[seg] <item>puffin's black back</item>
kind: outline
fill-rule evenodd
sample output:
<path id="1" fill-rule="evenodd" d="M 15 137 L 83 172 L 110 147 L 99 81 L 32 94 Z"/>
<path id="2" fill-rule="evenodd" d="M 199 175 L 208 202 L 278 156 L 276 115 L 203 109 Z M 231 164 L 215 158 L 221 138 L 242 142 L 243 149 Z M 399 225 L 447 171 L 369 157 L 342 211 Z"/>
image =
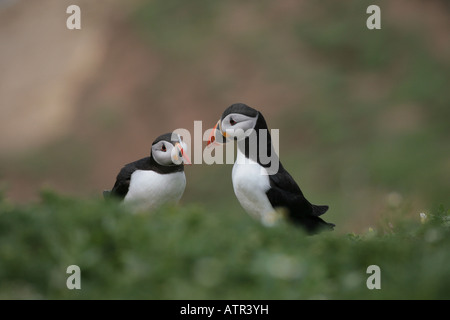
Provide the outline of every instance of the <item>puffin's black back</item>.
<path id="1" fill-rule="evenodd" d="M 116 181 L 111 191 L 110 195 L 123 199 L 126 195 L 128 191 L 130 183 L 132 173 L 137 170 L 151 170 L 151 163 L 152 157 L 147 157 L 137 161 L 127 164 L 121 169 L 116 178 Z"/>

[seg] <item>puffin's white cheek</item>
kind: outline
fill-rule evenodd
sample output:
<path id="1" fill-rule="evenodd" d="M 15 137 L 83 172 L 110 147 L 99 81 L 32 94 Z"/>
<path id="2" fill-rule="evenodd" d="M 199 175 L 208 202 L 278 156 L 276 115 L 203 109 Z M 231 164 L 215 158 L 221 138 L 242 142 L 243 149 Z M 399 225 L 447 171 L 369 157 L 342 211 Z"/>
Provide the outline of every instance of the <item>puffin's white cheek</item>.
<path id="1" fill-rule="evenodd" d="M 246 135 L 243 129 L 239 128 L 235 128 L 237 129 L 230 129 L 226 130 L 226 137 L 229 138 L 239 140 L 245 139 Z"/>
<path id="2" fill-rule="evenodd" d="M 182 159 L 180 156 L 179 158 L 178 149 L 177 147 L 174 147 L 171 152 L 171 159 L 174 164 L 178 165 L 182 163 Z"/>

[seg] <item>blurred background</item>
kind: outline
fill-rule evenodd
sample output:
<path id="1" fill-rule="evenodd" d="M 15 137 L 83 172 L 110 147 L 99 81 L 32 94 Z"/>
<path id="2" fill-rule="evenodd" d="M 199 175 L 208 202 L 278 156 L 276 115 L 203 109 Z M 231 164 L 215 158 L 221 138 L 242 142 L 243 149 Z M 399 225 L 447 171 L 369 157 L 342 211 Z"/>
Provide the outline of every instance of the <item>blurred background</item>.
<path id="1" fill-rule="evenodd" d="M 177 128 L 193 129 L 194 121 L 203 121 L 203 131 L 213 126 L 225 108 L 236 102 L 243 102 L 261 111 L 272 129 L 280 129 L 280 159 L 312 203 L 330 205 L 325 219 L 338 225 L 337 232 L 357 232 L 379 223 L 381 217 L 402 213 L 415 216 L 441 204 L 449 207 L 450 179 L 450 2 L 446 0 L 347 1 L 338 3 L 334 0 L 230 1 L 96 0 L 0 0 L 0 186 L 7 198 L 18 203 L 36 201 L 42 187 L 78 197 L 100 197 L 102 190 L 112 187 L 118 172 L 123 165 L 148 155 L 153 138 Z M 196 203 L 221 214 L 236 212 L 246 217 L 234 195 L 231 182 L 231 165 L 194 165 L 186 168 L 187 188 L 181 204 Z M 81 7 L 81 30 L 68 30 L 66 9 L 71 3 Z M 381 7 L 381 30 L 368 30 L 366 9 L 371 3 Z"/>

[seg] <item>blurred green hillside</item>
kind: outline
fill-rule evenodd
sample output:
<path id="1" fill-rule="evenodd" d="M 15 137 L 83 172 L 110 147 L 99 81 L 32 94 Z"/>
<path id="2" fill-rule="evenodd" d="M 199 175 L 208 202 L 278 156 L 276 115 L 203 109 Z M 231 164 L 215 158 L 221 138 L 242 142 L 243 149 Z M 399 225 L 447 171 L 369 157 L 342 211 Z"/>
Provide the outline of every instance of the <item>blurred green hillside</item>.
<path id="1" fill-rule="evenodd" d="M 151 214 L 130 214 L 122 205 L 97 199 L 79 200 L 45 192 L 39 205 L 14 205 L 4 200 L 0 201 L 0 298 L 5 299 L 446 299 L 450 298 L 450 254 L 449 212 L 437 207 L 423 224 L 418 217 L 407 220 L 394 220 L 385 228 L 375 228 L 363 234 L 340 235 L 336 233 L 325 233 L 309 237 L 293 226 L 284 223 L 272 228 L 264 227 L 238 212 L 224 210 L 208 211 L 202 206 L 167 207 Z M 81 272 L 81 290 L 69 290 L 65 284 L 71 273 L 66 273 L 67 266 L 78 265 Z M 366 283 L 371 273 L 366 270 L 371 265 L 379 265 L 381 288 L 369 290 Z"/>

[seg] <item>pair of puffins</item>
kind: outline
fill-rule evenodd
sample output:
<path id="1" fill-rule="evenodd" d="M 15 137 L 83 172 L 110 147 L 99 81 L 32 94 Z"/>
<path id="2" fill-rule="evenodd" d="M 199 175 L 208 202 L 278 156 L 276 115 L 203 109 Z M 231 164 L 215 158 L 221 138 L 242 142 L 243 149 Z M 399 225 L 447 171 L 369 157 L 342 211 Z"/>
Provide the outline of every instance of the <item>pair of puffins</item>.
<path id="1" fill-rule="evenodd" d="M 261 112 L 241 103 L 236 103 L 226 109 L 214 128 L 208 142 L 210 147 L 216 144 L 237 141 L 237 157 L 232 170 L 232 181 L 235 194 L 239 202 L 246 212 L 263 224 L 269 226 L 274 225 L 280 218 L 284 218 L 301 227 L 309 234 L 313 234 L 323 230 L 333 230 L 334 224 L 326 222 L 320 218 L 329 208 L 325 205 L 313 205 L 306 199 L 298 185 L 289 173 L 283 167 L 272 145 L 271 139 L 266 122 Z M 186 178 L 184 172 L 184 164 L 191 164 L 185 151 L 187 146 L 178 134 L 168 133 L 160 136 L 153 141 L 150 156 L 125 165 L 116 177 L 116 181 L 112 189 L 104 192 L 105 197 L 114 196 L 134 206 L 140 210 L 152 210 L 166 203 L 176 203 L 182 198 L 186 185 Z M 262 160 L 262 156 L 270 156 L 271 163 Z M 265 145 L 265 151 L 261 154 L 261 145 Z M 247 133 L 255 134 L 252 139 Z M 265 129 L 264 136 L 260 133 Z"/>

